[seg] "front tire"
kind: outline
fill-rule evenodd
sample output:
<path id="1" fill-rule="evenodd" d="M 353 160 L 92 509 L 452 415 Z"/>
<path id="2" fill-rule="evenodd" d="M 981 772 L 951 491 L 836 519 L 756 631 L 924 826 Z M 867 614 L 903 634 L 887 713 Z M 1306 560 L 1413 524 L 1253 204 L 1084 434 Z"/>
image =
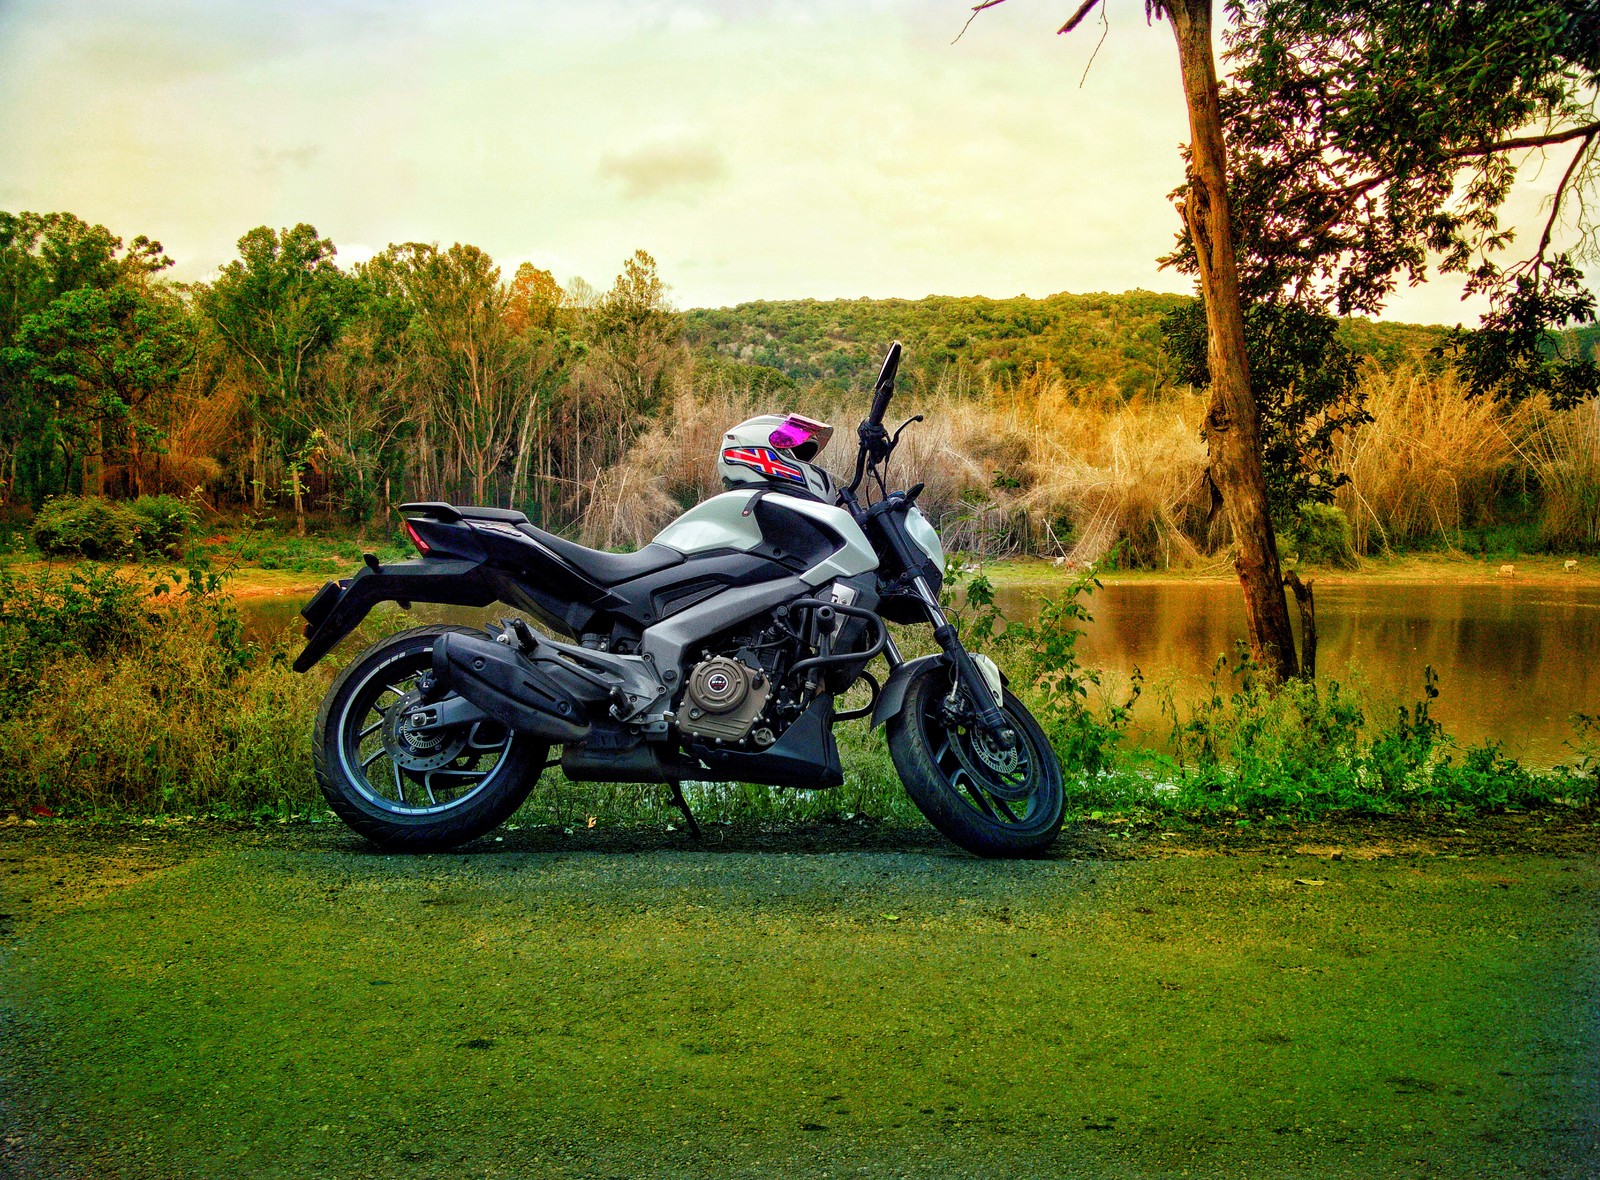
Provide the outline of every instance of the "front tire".
<path id="1" fill-rule="evenodd" d="M 417 735 L 398 724 L 431 667 L 434 641 L 448 631 L 482 634 L 463 627 L 429 626 L 398 633 L 368 648 L 338 675 L 319 709 L 312 741 L 316 776 L 329 807 L 354 830 L 385 849 L 418 853 L 449 848 L 485 835 L 514 814 L 540 776 L 548 748 L 489 720 Z"/>
<path id="2" fill-rule="evenodd" d="M 963 849 L 987 858 L 1015 858 L 1040 854 L 1054 842 L 1063 823 L 1064 789 L 1061 765 L 1040 726 L 1023 704 L 1008 692 L 1001 708 L 1018 740 L 1014 751 L 1000 750 L 981 728 L 947 715 L 953 672 L 946 662 L 930 664 L 909 686 L 902 709 L 887 723 L 887 739 L 892 760 L 911 799 L 934 826 Z"/>

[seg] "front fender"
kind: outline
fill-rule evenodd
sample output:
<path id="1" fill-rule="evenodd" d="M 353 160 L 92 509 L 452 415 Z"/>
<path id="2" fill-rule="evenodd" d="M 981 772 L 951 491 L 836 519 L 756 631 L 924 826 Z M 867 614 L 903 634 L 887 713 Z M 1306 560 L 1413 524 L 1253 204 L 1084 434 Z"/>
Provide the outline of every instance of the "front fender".
<path id="1" fill-rule="evenodd" d="M 423 602 L 473 607 L 487 606 L 499 598 L 480 561 L 424 559 L 378 566 L 375 560 L 351 578 L 325 584 L 302 611 L 308 644 L 292 664 L 297 673 L 307 671 L 362 622 L 373 606 L 382 601 Z"/>
<path id="2" fill-rule="evenodd" d="M 947 658 L 941 653 L 917 658 L 902 663 L 892 671 L 879 693 L 871 715 L 869 727 L 873 728 L 886 723 L 903 709 L 906 695 L 913 681 L 931 666 L 944 662 Z"/>
<path id="3" fill-rule="evenodd" d="M 871 714 L 870 727 L 885 724 L 903 709 L 906 695 L 913 681 L 926 670 L 937 664 L 947 662 L 947 658 L 942 652 L 904 662 L 894 669 L 880 691 Z M 1009 686 L 1009 679 L 1002 670 L 1000 674 L 1002 683 Z"/>

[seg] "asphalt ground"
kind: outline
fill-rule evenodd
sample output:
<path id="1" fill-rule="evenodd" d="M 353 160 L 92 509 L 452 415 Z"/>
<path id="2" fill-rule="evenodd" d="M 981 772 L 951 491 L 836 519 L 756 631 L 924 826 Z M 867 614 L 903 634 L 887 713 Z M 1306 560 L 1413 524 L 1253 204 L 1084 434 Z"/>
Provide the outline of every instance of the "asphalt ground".
<path id="1" fill-rule="evenodd" d="M 1569 815 L 1267 830 L 1077 827 L 1044 861 L 982 863 L 923 831 L 842 825 L 771 831 L 713 830 L 699 847 L 677 832 L 511 831 L 451 855 L 385 857 L 336 826 L 249 827 L 11 822 L 0 826 L 0 1175 L 168 1177 L 919 1176 L 1594 1177 L 1600 1162 L 1600 826 Z"/>

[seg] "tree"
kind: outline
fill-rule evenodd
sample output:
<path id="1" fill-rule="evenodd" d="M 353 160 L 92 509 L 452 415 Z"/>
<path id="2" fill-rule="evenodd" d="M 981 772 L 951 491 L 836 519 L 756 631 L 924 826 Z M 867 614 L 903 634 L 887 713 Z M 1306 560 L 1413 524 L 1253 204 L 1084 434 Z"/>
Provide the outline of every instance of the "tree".
<path id="1" fill-rule="evenodd" d="M 314 227 L 303 223 L 279 232 L 264 226 L 249 231 L 238 242 L 240 258 L 228 264 L 214 282 L 200 291 L 198 303 L 241 368 L 248 374 L 253 502 L 259 509 L 267 482 L 266 432 L 271 430 L 278 457 L 289 469 L 298 532 L 304 535 L 305 521 L 298 451 L 305 438 L 303 399 L 316 362 L 333 343 L 351 307 L 353 293 L 350 280 L 334 263 L 335 249 L 330 239 L 319 238 Z"/>
<path id="2" fill-rule="evenodd" d="M 83 494 L 105 495 L 105 459 L 108 452 L 120 450 L 127 456 L 132 490 L 139 493 L 139 455 L 158 440 L 158 432 L 141 412 L 152 396 L 174 386 L 192 357 L 192 336 L 184 309 L 170 292 L 119 282 L 104 289 L 81 288 L 67 292 L 39 312 L 24 318 L 17 335 L 17 344 L 3 354 L 7 362 L 21 368 L 36 387 L 53 400 L 52 431 L 69 459 L 64 468 L 70 472 L 74 453 L 81 457 Z"/>
<path id="3" fill-rule="evenodd" d="M 1421 282 L 1433 260 L 1439 270 L 1466 275 L 1468 292 L 1487 294 L 1491 307 L 1478 329 L 1456 332 L 1454 355 L 1476 391 L 1511 399 L 1546 393 L 1559 406 L 1600 392 L 1600 369 L 1577 349 L 1563 349 L 1551 329 L 1594 321 L 1595 301 L 1575 263 L 1600 248 L 1600 225 L 1585 198 L 1600 174 L 1595 98 L 1600 86 L 1600 5 L 1591 0 L 1451 0 L 1423 5 L 1401 0 L 1232 0 L 1226 52 L 1234 75 L 1222 95 L 1245 290 L 1256 299 L 1374 315 L 1402 281 Z M 1515 235 L 1499 216 L 1523 160 L 1555 151 L 1559 180 L 1533 249 L 1506 265 Z M 1575 205 L 1577 213 L 1564 249 L 1559 242 Z"/>
<path id="4" fill-rule="evenodd" d="M 425 417 L 423 447 L 431 437 L 444 447 L 437 473 L 444 479 L 459 483 L 464 473 L 476 502 L 486 502 L 489 481 L 507 457 L 514 457 L 513 497 L 523 474 L 531 413 L 541 394 L 560 377 L 562 356 L 556 340 L 555 314 L 561 303 L 560 290 L 547 273 L 527 266 L 508 289 L 492 259 L 477 247 L 457 243 L 444 251 L 433 245 L 410 243 L 391 247 L 362 268 L 364 278 L 404 319 L 404 347 L 412 390 Z"/>
<path id="5" fill-rule="evenodd" d="M 1326 503 L 1349 477 L 1333 469 L 1336 436 L 1371 420 L 1360 399 L 1357 355 L 1341 337 L 1338 320 L 1325 312 L 1293 304 L 1255 302 L 1245 306 L 1246 345 L 1253 397 L 1260 412 L 1262 456 L 1270 510 L 1276 527 L 1290 526 L 1306 503 Z M 1163 347 L 1177 363 L 1176 379 L 1201 388 L 1210 385 L 1207 318 L 1203 300 L 1197 299 L 1166 314 L 1162 319 Z"/>
<path id="6" fill-rule="evenodd" d="M 171 263 L 159 244 L 140 234 L 125 247 L 121 237 L 68 213 L 0 213 L 0 500 L 17 493 L 34 500 L 68 485 L 72 473 L 61 466 L 66 458 L 54 417 L 54 393 L 36 386 L 31 376 L 33 356 L 16 350 L 23 324 L 63 296 L 76 290 L 104 290 L 123 283 L 139 286 Z"/>
<path id="7" fill-rule="evenodd" d="M 1174 33 L 1191 132 L 1186 180 L 1177 203 L 1192 249 L 1208 325 L 1207 361 L 1211 380 L 1211 396 L 1204 427 L 1213 493 L 1230 519 L 1237 552 L 1235 566 L 1243 591 L 1251 651 L 1258 664 L 1283 680 L 1298 676 L 1299 665 L 1278 556 L 1262 456 L 1260 414 L 1252 393 L 1239 270 L 1235 250 L 1226 154 L 1212 41 L 1212 0 L 1146 0 L 1146 15 L 1168 19 Z M 1101 0 L 1084 0 L 1058 32 L 1066 33 L 1076 28 Z M 972 9 L 975 15 L 1004 1 L 983 0 Z"/>
<path id="8" fill-rule="evenodd" d="M 623 271 L 589 316 L 588 333 L 593 359 L 600 365 L 615 392 L 619 445 L 624 445 L 630 433 L 629 423 L 656 410 L 668 371 L 678 358 L 683 320 L 667 301 L 668 288 L 659 276 L 654 258 L 641 248 L 625 261 Z"/>

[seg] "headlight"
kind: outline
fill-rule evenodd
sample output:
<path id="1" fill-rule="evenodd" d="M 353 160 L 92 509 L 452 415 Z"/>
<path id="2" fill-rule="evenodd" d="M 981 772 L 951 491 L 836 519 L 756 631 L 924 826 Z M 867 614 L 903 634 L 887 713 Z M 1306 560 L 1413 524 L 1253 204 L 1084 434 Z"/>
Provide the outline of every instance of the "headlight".
<path id="1" fill-rule="evenodd" d="M 930 524 L 916 506 L 912 506 L 909 510 L 906 521 L 907 530 L 914 543 L 927 555 L 937 568 L 941 578 L 944 576 L 946 563 L 941 541 L 936 529 Z"/>

